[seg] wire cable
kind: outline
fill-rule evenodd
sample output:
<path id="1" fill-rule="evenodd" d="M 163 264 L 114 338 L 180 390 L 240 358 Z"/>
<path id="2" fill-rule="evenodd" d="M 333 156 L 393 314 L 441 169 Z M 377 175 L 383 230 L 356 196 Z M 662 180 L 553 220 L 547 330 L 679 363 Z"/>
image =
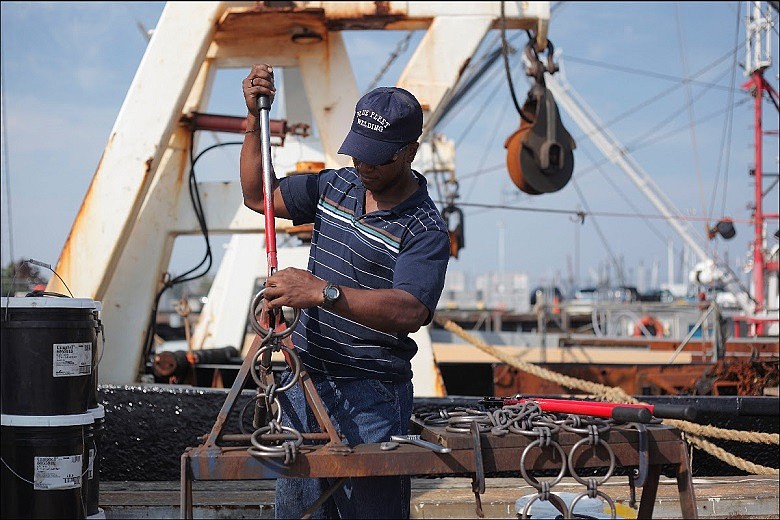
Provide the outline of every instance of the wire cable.
<path id="1" fill-rule="evenodd" d="M 395 61 L 399 55 L 407 50 L 409 42 L 414 33 L 415 32 L 410 30 L 396 46 L 395 50 L 391 54 L 383 67 L 375 76 L 367 88 L 364 93 L 372 90 L 375 88 L 379 81 L 385 74 L 390 67 Z"/>
<path id="2" fill-rule="evenodd" d="M 640 103 L 609 120 L 601 125 L 596 127 L 591 133 L 599 132 L 604 128 L 624 119 L 627 117 L 636 113 L 643 108 L 669 95 L 683 86 L 687 82 L 694 78 L 698 77 L 712 69 L 728 58 L 732 57 L 738 51 L 745 45 L 743 41 L 737 48 L 718 58 L 678 84 L 671 87 Z M 584 137 L 589 137 L 591 134 L 583 134 L 576 137 L 575 142 Z"/>
<path id="3" fill-rule="evenodd" d="M 500 30 L 502 46 L 502 53 L 506 77 L 512 100 L 517 112 L 523 120 L 529 123 L 534 122 L 527 117 L 527 116 L 523 114 L 521 107 L 516 97 L 514 84 L 512 78 L 508 57 L 508 44 L 506 39 L 505 16 L 505 1 L 500 1 Z"/>
<path id="4" fill-rule="evenodd" d="M 715 178 L 711 196 L 710 214 L 714 213 L 714 206 L 723 167 L 725 164 L 721 209 L 720 213 L 725 215 L 726 205 L 726 196 L 728 192 L 728 169 L 730 158 L 730 154 L 731 140 L 733 132 L 733 113 L 734 93 L 733 90 L 729 93 L 727 104 L 727 112 L 726 123 L 723 128 L 720 146 L 721 153 L 719 155 Z M 737 5 L 735 36 L 734 34 L 735 46 L 739 39 L 741 23 L 741 3 Z M 732 88 L 736 82 L 736 77 L 737 61 L 735 52 L 732 63 L 731 82 Z"/>
<path id="5" fill-rule="evenodd" d="M 144 343 L 144 355 L 141 362 L 147 362 L 154 346 L 154 337 L 156 333 L 156 320 L 161 298 L 165 291 L 175 285 L 197 279 L 208 273 L 211 268 L 213 259 L 207 223 L 203 209 L 195 173 L 195 164 L 204 154 L 214 149 L 231 145 L 242 145 L 244 141 L 219 142 L 204 149 L 197 156 L 193 156 L 194 150 L 194 130 L 191 134 L 189 184 L 189 192 L 194 212 L 206 245 L 206 250 L 204 256 L 196 266 L 182 274 L 172 278 L 167 273 L 163 281 L 163 285 L 156 295 L 152 309 Z M 201 273 L 193 274 L 205 265 L 207 266 Z"/>
<path id="6" fill-rule="evenodd" d="M 703 180 L 700 166 L 698 141 L 696 132 L 695 117 L 690 82 L 685 82 L 685 86 L 684 90 L 686 102 L 693 155 L 694 168 L 698 184 L 702 215 L 709 217 L 705 199 Z M 679 4 L 675 4 L 675 16 L 678 39 L 678 46 L 684 75 L 688 77 L 688 67 L 685 55 Z M 709 227 L 709 221 L 705 224 Z"/>
<path id="7" fill-rule="evenodd" d="M 621 285 L 625 285 L 625 275 L 621 264 L 617 259 L 608 242 L 600 226 L 594 217 L 592 221 L 595 229 L 600 239 L 610 258 L 615 266 L 619 279 Z M 586 200 L 581 191 L 575 178 L 571 178 L 571 182 L 582 204 L 588 212 L 590 211 Z"/>
<path id="8" fill-rule="evenodd" d="M 7 115 L 6 101 L 5 70 L 5 52 L 0 51 L 0 90 L 2 117 L 2 133 L 3 153 L 3 163 L 6 175 L 5 176 L 6 200 L 8 235 L 9 249 L 9 259 L 12 263 L 14 259 L 13 224 L 12 214 L 11 191 L 11 175 L 8 156 L 8 139 L 6 123 Z"/>

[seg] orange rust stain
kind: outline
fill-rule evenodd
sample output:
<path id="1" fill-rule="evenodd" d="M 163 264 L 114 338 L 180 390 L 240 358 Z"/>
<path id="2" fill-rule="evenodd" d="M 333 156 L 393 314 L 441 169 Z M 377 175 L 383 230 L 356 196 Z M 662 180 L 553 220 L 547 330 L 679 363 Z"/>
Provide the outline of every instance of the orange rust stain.
<path id="1" fill-rule="evenodd" d="M 95 184 L 103 168 L 103 161 L 112 146 L 117 133 L 112 133 L 109 137 L 108 141 L 100 158 L 84 199 L 65 242 L 56 266 L 57 273 L 65 280 L 75 280 L 73 265 L 76 261 L 75 255 L 76 243 L 80 238 L 83 242 L 86 231 L 83 229 L 88 221 L 95 195 Z M 56 277 L 51 277 L 46 289 L 58 292 L 66 290 L 61 281 Z"/>

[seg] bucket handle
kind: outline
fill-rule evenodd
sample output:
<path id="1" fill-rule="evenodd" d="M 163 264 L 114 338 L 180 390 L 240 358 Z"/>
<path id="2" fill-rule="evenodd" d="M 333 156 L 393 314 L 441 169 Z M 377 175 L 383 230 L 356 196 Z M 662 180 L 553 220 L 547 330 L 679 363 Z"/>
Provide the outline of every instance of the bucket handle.
<path id="1" fill-rule="evenodd" d="M 99 333 L 102 338 L 102 345 L 95 368 L 97 368 L 99 365 L 105 352 L 105 347 L 106 341 L 105 334 L 105 330 L 101 320 L 97 319 L 98 324 L 96 327 L 96 332 Z"/>

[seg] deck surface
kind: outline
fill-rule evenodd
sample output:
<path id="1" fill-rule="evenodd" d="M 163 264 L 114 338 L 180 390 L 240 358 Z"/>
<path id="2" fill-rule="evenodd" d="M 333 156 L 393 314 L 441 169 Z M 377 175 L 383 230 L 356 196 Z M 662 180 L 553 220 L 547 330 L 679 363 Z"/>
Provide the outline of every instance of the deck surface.
<path id="1" fill-rule="evenodd" d="M 746 477 L 727 477 L 693 478 L 700 518 L 779 518 L 780 478 L 750 476 Z M 194 518 L 274 518 L 274 480 L 257 481 L 193 481 Z M 179 482 L 128 482 L 100 482 L 100 504 L 107 518 L 179 518 Z M 442 518 L 476 518 L 470 478 L 449 477 L 412 480 L 411 517 L 419 519 Z M 515 504 L 518 498 L 535 493 L 534 489 L 519 478 L 487 478 L 486 493 L 481 498 L 486 518 L 516 518 Z M 661 477 L 653 518 L 681 518 L 675 480 Z M 618 518 L 636 518 L 636 511 L 629 508 L 629 489 L 626 477 L 612 477 L 602 489 L 616 501 Z M 567 493 L 581 493 L 585 488 L 570 478 L 565 478 L 553 491 Z M 639 488 L 637 499 L 642 495 Z"/>

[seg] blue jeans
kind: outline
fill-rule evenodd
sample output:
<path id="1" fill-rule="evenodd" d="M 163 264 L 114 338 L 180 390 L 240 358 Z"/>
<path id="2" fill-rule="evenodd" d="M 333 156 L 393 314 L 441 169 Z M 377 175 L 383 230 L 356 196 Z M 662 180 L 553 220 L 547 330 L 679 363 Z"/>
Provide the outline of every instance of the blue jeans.
<path id="1" fill-rule="evenodd" d="M 372 379 L 350 380 L 332 380 L 317 374 L 309 374 L 326 408 L 335 427 L 350 446 L 388 441 L 391 435 L 406 435 L 413 408 L 413 387 L 411 381 L 402 383 L 385 383 Z M 313 514 L 312 518 L 410 518 L 410 476 L 350 478 Z M 299 478 L 280 478 L 276 480 L 275 518 L 299 518 L 337 479 Z M 278 396 L 283 412 L 282 423 L 301 432 L 318 432 L 319 426 L 305 399 L 301 385 L 297 384 Z M 282 376 L 281 384 L 286 384 L 292 374 L 288 370 Z"/>

